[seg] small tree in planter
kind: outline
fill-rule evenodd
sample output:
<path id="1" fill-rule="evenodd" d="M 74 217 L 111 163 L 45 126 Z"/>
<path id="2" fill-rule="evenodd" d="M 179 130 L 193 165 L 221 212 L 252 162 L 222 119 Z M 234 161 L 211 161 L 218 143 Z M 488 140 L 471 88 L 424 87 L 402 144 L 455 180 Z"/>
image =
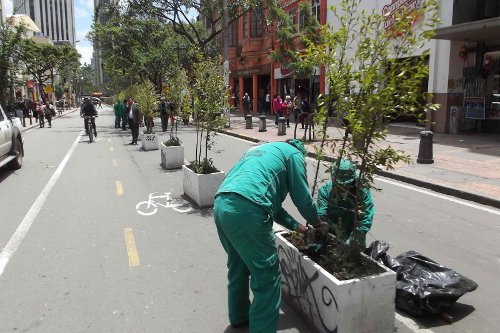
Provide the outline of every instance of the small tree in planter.
<path id="1" fill-rule="evenodd" d="M 171 114 L 173 121 L 170 128 L 169 139 L 161 143 L 161 149 L 162 165 L 167 169 L 172 169 L 181 168 L 184 163 L 184 148 L 177 134 L 179 122 L 189 117 L 191 110 L 191 97 L 188 79 L 186 71 L 182 68 L 177 66 L 169 68 L 167 75 L 168 82 L 170 87 L 165 94 L 166 99 L 171 103 Z"/>
<path id="2" fill-rule="evenodd" d="M 144 122 L 146 129 L 142 138 L 142 147 L 146 150 L 158 149 L 158 140 L 157 136 L 153 131 L 153 120 L 158 114 L 158 97 L 155 88 L 151 82 L 146 80 L 141 83 L 138 83 L 133 86 L 131 90 L 133 93 L 133 100 L 137 103 L 139 111 L 144 118 Z"/>
<path id="3" fill-rule="evenodd" d="M 212 151 L 214 146 L 214 137 L 218 131 L 223 129 L 226 121 L 221 115 L 224 108 L 227 102 L 227 91 L 223 77 L 220 72 L 220 64 L 221 62 L 219 58 L 210 58 L 199 61 L 201 62 L 195 64 L 193 72 L 194 78 L 192 89 L 194 97 L 194 108 L 196 132 L 195 160 L 191 162 L 188 166 L 182 166 L 185 171 L 184 176 L 184 190 L 187 195 L 197 202 L 200 207 L 204 207 L 213 206 L 214 196 L 224 177 L 224 173 L 216 169 L 213 164 L 212 159 L 208 158 L 208 151 Z M 203 184 L 198 182 L 193 179 L 208 178 L 199 176 L 209 176 L 213 178 L 213 182 Z M 199 189 L 192 190 L 189 185 L 195 185 L 200 184 Z"/>
<path id="4" fill-rule="evenodd" d="M 421 91 L 421 81 L 428 77 L 427 59 L 429 51 L 425 49 L 437 20 L 437 0 L 422 0 L 418 7 L 410 11 L 407 6 L 385 15 L 360 9 L 361 0 L 338 0 L 338 7 L 332 9 L 334 18 L 333 25 L 322 28 L 322 42 L 310 43 L 299 55 L 306 66 L 325 66 L 328 95 L 322 97 L 315 119 L 321 140 L 316 147 L 317 159 L 321 161 L 327 154 L 334 157 L 334 167 L 338 168 L 342 159 L 354 161 L 359 167 L 355 177 L 355 191 L 347 193 L 353 204 L 352 214 L 354 218 L 350 245 L 338 244 L 341 250 L 332 255 L 329 248 L 330 243 L 324 244 L 327 252 L 311 255 L 316 261 L 327 262 L 337 269 L 328 271 L 334 275 L 342 270 L 351 270 L 350 266 L 359 266 L 366 262 L 361 253 L 364 236 L 358 229 L 362 207 L 360 200 L 363 188 L 375 189 L 372 176 L 382 167 L 391 170 L 396 163 L 410 161 L 410 157 L 404 152 L 377 144 L 387 136 L 384 119 L 399 113 L 415 113 L 421 110 L 435 110 L 438 106 L 426 103 L 429 94 Z M 391 272 L 369 276 L 365 278 L 342 281 L 333 277 L 316 279 L 310 292 L 303 286 L 312 284 L 312 271 L 305 267 L 297 268 L 287 257 L 294 257 L 293 252 L 285 250 L 280 257 L 289 269 L 282 269 L 285 294 L 292 295 L 294 305 L 306 309 L 303 304 L 319 304 L 318 308 L 312 310 L 308 319 L 316 328 L 318 332 L 334 331 L 345 332 L 373 332 L 392 331 L 394 319 L 395 275 Z M 337 122 L 344 133 L 342 137 L 329 137 L 327 130 L 329 123 L 329 114 L 332 108 L 339 118 Z M 328 199 L 327 220 L 336 206 L 332 190 Z M 318 163 L 314 182 L 313 193 L 318 185 L 320 163 Z M 331 176 L 332 167 L 327 167 L 328 177 L 334 184 L 336 175 Z M 318 292 L 328 290 L 332 299 L 325 300 L 325 294 Z M 362 311 L 356 311 L 356 302 L 363 302 Z M 326 289 L 324 283 L 328 279 L 334 282 Z M 319 300 L 322 295 L 324 303 L 321 311 Z M 343 221 L 327 221 L 336 226 Z M 325 318 L 336 318 L 327 324 Z M 279 248 L 286 249 L 283 242 Z M 339 233 L 338 238 L 346 236 Z"/>

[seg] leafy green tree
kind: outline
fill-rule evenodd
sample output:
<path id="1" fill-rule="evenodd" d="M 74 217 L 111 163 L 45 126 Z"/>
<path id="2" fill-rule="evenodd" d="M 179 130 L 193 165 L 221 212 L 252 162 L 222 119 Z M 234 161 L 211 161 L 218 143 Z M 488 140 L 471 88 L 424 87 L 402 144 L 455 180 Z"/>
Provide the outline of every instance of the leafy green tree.
<path id="1" fill-rule="evenodd" d="M 143 0 L 127 0 L 128 6 L 140 17 L 153 17 L 158 19 L 159 21 L 169 23 L 172 27 L 174 33 L 186 39 L 187 43 L 204 53 L 206 57 L 211 57 L 220 54 L 221 38 L 224 29 L 223 20 L 223 1 L 217 0 L 161 0 L 157 1 Z M 264 22 L 265 26 L 270 27 L 274 24 L 282 11 L 278 0 L 229 0 L 227 9 L 228 11 L 228 26 L 236 22 L 238 18 L 246 14 L 251 11 L 266 13 Z M 196 20 L 195 15 L 203 19 L 206 24 Z"/>
<path id="2" fill-rule="evenodd" d="M 189 118 L 191 111 L 191 93 L 189 83 L 189 81 L 186 70 L 181 67 L 175 66 L 170 66 L 167 72 L 167 84 L 168 82 L 167 90 L 165 94 L 166 100 L 172 103 L 174 120 L 174 126 L 171 126 L 170 138 L 165 145 L 170 146 L 172 145 L 179 146 L 180 142 L 177 133 L 178 124 L 179 122 Z"/>
<path id="3" fill-rule="evenodd" d="M 48 43 L 37 43 L 29 39 L 23 39 L 20 44 L 22 52 L 21 51 L 20 59 L 24 65 L 25 74 L 29 75 L 35 78 L 41 87 L 45 87 L 49 84 L 54 85 L 57 75 L 64 74 L 74 71 L 78 68 L 80 55 L 74 48 L 68 45 L 52 45 Z"/>
<path id="4" fill-rule="evenodd" d="M 397 162 L 409 162 L 410 158 L 405 152 L 382 146 L 378 143 L 388 135 L 383 119 L 395 113 L 414 113 L 422 109 L 434 110 L 439 106 L 432 104 L 425 104 L 428 99 L 428 93 L 420 91 L 421 81 L 428 77 L 429 71 L 426 61 L 429 51 L 426 47 L 437 21 L 438 5 L 436 0 L 423 0 L 420 7 L 412 11 L 406 9 L 393 13 L 394 23 L 391 31 L 383 30 L 385 17 L 374 11 L 362 11 L 358 8 L 362 0 L 340 0 L 338 7 L 332 8 L 334 16 L 334 24 L 322 30 L 322 40 L 319 44 L 309 43 L 300 55 L 302 60 L 313 66 L 326 65 L 326 79 L 330 94 L 321 97 L 322 103 L 315 118 L 320 127 L 319 135 L 322 139 L 317 150 L 318 159 L 322 160 L 326 153 L 335 156 L 338 165 L 342 158 L 359 162 L 359 174 L 356 180 L 356 192 L 352 199 L 358 208 L 361 188 L 366 187 L 374 189 L 373 176 L 380 168 L 392 169 Z M 329 121 L 329 111 L 333 108 L 338 118 L 337 122 L 344 133 L 342 138 L 328 136 L 326 129 Z M 360 234 L 355 232 L 352 246 L 355 250 L 349 253 L 359 253 L 359 244 Z M 358 229 L 359 211 L 355 209 L 354 230 Z M 318 182 L 318 168 L 313 186 Z M 332 196 L 330 196 L 329 210 L 332 209 Z"/>
<path id="5" fill-rule="evenodd" d="M 71 81 L 75 92 L 78 98 L 84 95 L 89 95 L 96 90 L 95 81 L 95 71 L 91 65 L 83 65 L 75 71 L 70 74 Z"/>
<path id="6" fill-rule="evenodd" d="M 19 46 L 24 31 L 24 27 L 13 27 L 9 19 L 8 19 L 0 25 L 0 100 L 3 107 L 7 107 L 4 103 L 13 98 L 13 86 L 16 79 L 16 75 L 19 71 L 19 62 L 20 50 Z"/>
<path id="7" fill-rule="evenodd" d="M 88 35 L 101 54 L 106 72 L 111 76 L 114 87 L 117 91 L 122 90 L 132 83 L 141 82 L 146 79 L 153 83 L 157 90 L 160 91 L 165 80 L 166 69 L 174 63 L 188 64 L 190 59 L 195 55 L 194 51 L 186 47 L 186 42 L 172 31 L 172 26 L 164 23 L 154 18 L 137 17 L 131 8 L 112 5 L 100 6 L 98 16 L 102 15 L 106 17 L 105 24 L 98 20 L 94 21 L 92 32 Z"/>
<path id="8" fill-rule="evenodd" d="M 134 84 L 131 88 L 131 93 L 135 102 L 137 103 L 138 109 L 144 118 L 144 123 L 146 127 L 146 133 L 149 134 L 153 133 L 153 120 L 158 114 L 158 96 L 156 92 L 155 88 L 151 82 L 147 80 L 142 81 L 144 82 Z"/>
<path id="9" fill-rule="evenodd" d="M 194 119 L 196 127 L 196 147 L 195 160 L 190 165 L 191 169 L 200 174 L 211 173 L 216 170 L 213 165 L 212 160 L 208 158 L 208 151 L 212 151 L 214 144 L 214 137 L 218 131 L 222 129 L 226 123 L 226 119 L 221 116 L 222 111 L 227 105 L 227 96 L 228 92 L 225 84 L 224 77 L 220 74 L 219 67 L 221 61 L 220 57 L 215 57 L 201 60 L 194 65 L 194 81 L 192 88 L 194 99 Z M 202 153 L 203 146 L 205 146 L 204 157 Z"/>

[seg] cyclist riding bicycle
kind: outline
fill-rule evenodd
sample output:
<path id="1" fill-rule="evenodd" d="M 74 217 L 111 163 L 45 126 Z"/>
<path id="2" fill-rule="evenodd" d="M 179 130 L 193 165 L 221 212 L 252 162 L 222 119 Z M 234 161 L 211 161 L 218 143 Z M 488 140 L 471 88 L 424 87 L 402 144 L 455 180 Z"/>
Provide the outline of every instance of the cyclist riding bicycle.
<path id="1" fill-rule="evenodd" d="M 88 121 L 90 118 L 92 124 L 93 132 L 94 130 L 94 135 L 97 136 L 97 134 L 95 122 L 95 117 L 97 117 L 97 111 L 95 106 L 90 99 L 91 98 L 85 97 L 83 100 L 81 107 L 80 114 L 84 119 L 84 126 L 86 133 L 87 131 L 87 127 Z"/>

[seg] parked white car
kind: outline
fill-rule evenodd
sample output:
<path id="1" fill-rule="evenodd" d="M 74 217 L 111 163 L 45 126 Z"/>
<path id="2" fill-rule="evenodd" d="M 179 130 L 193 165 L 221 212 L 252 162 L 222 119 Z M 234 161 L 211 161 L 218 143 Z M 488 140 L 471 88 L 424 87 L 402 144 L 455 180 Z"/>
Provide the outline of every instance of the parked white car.
<path id="1" fill-rule="evenodd" d="M 6 165 L 12 169 L 19 169 L 22 165 L 22 160 L 24 153 L 22 133 L 21 129 L 22 125 L 18 117 L 9 118 L 0 105 L 0 167 Z"/>

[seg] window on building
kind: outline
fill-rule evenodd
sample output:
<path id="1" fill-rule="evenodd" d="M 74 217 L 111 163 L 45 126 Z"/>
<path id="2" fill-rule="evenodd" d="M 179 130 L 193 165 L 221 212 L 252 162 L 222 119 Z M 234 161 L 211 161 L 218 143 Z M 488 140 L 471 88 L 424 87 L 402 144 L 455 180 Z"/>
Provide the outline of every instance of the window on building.
<path id="1" fill-rule="evenodd" d="M 320 22 L 321 13 L 320 6 L 320 0 L 312 0 L 311 4 L 312 10 L 312 16 L 315 17 L 316 17 L 317 21 Z"/>
<path id="2" fill-rule="evenodd" d="M 35 20 L 35 15 L 34 0 L 30 0 L 29 3 L 29 8 L 30 16 L 34 22 Z"/>
<path id="3" fill-rule="evenodd" d="M 243 38 L 249 37 L 248 36 L 248 13 L 245 13 L 243 16 Z"/>
<path id="4" fill-rule="evenodd" d="M 230 31 L 229 42 L 229 46 L 234 47 L 236 47 L 238 44 L 238 22 L 236 21 L 232 23 L 231 23 L 229 31 Z"/>
<path id="5" fill-rule="evenodd" d="M 60 34 L 59 24 L 60 18 L 60 14 L 58 6 L 58 1 L 55 1 L 55 27 L 56 29 L 54 33 L 54 36 L 57 36 L 57 40 L 61 40 L 63 39 L 61 35 Z"/>
<path id="6" fill-rule="evenodd" d="M 298 31 L 298 24 L 297 9 L 294 8 L 288 12 L 288 14 L 291 20 L 292 24 L 293 33 L 297 33 Z"/>
<path id="7" fill-rule="evenodd" d="M 250 24 L 250 37 L 262 37 L 263 33 L 262 24 L 262 12 L 259 10 L 254 10 L 250 12 L 251 19 Z"/>

